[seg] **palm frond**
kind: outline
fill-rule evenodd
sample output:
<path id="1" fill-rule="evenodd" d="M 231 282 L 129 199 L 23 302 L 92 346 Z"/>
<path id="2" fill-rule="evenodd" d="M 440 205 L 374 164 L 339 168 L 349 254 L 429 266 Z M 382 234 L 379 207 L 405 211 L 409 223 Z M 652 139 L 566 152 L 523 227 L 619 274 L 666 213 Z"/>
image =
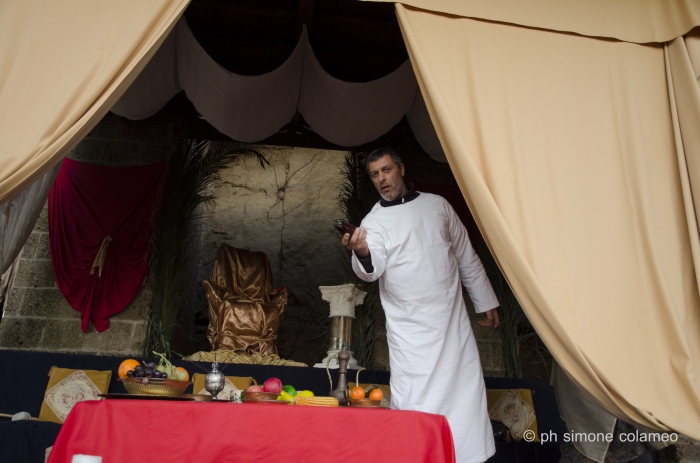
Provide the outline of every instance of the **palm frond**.
<path id="1" fill-rule="evenodd" d="M 195 233 L 195 225 L 201 214 L 196 212 L 200 204 L 211 204 L 215 200 L 211 187 L 221 180 L 220 172 L 235 161 L 244 158 L 256 158 L 263 168 L 268 162 L 259 151 L 251 145 L 235 143 L 218 143 L 190 140 L 182 140 L 169 162 L 159 210 L 152 224 L 150 275 L 153 294 L 152 306 L 148 318 L 147 334 L 142 347 L 143 356 L 150 356 L 153 351 L 163 352 L 170 356 L 171 350 L 170 342 L 184 306 L 193 288 L 190 284 L 194 255 L 191 248 Z"/>
<path id="2" fill-rule="evenodd" d="M 375 363 L 375 351 L 376 333 L 375 320 L 378 311 L 382 309 L 379 293 L 378 282 L 367 283 L 357 278 L 350 265 L 350 253 L 341 245 L 339 258 L 346 273 L 346 278 L 367 293 L 362 304 L 356 307 L 353 328 L 354 357 L 360 365 L 369 368 L 373 368 Z M 379 199 L 379 195 L 365 174 L 366 168 L 365 160 L 369 152 L 354 151 L 346 154 L 344 163 L 341 169 L 342 181 L 338 198 L 338 205 L 346 220 L 358 226 Z"/>

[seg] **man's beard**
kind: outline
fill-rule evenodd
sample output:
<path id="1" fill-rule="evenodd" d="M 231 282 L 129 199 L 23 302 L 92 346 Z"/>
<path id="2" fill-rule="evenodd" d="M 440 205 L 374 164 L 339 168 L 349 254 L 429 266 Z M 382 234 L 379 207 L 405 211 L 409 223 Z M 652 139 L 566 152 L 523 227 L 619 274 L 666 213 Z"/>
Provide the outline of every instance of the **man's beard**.
<path id="1" fill-rule="evenodd" d="M 395 189 L 391 189 L 388 194 L 389 195 L 386 195 L 380 192 L 380 197 L 385 201 L 390 202 L 401 196 L 401 195 L 403 188 L 400 187 Z M 393 197 L 389 196 L 393 194 Z"/>

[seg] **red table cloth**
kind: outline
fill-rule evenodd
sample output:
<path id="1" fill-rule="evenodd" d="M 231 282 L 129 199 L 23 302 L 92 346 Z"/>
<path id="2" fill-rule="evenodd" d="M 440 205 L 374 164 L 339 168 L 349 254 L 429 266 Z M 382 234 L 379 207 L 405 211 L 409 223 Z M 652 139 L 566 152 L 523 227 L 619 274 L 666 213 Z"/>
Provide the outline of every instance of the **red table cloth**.
<path id="1" fill-rule="evenodd" d="M 136 461 L 193 462 L 203 463 L 233 461 L 262 463 L 271 462 L 345 462 L 360 463 L 383 462 L 454 462 L 454 449 L 450 429 L 444 416 L 411 411 L 376 409 L 307 407 L 270 404 L 243 404 L 110 399 L 99 401 L 86 401 L 76 404 L 66 419 L 51 452 L 48 463 L 70 463 L 73 455 L 78 454 L 101 456 L 103 463 L 132 463 Z"/>

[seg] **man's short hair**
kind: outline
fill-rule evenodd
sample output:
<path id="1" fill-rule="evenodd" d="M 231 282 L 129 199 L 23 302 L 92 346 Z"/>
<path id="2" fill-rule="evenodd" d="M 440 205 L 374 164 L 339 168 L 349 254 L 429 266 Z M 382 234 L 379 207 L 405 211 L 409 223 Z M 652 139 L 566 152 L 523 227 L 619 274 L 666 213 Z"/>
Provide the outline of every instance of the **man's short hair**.
<path id="1" fill-rule="evenodd" d="M 370 153 L 366 159 L 366 165 L 368 173 L 369 171 L 369 164 L 376 161 L 380 159 L 386 155 L 389 155 L 392 160 L 399 168 L 403 163 L 400 157 L 396 151 L 390 148 L 385 147 L 376 149 Z"/>

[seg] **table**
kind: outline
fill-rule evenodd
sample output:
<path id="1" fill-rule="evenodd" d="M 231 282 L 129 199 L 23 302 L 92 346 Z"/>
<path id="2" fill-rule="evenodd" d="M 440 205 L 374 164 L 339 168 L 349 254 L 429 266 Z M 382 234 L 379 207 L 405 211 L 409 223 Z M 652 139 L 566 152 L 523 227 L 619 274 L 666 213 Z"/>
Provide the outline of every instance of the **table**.
<path id="1" fill-rule="evenodd" d="M 74 454 L 98 455 L 103 457 L 103 463 L 131 463 L 135 461 L 198 462 L 202 463 L 232 461 L 264 463 L 269 462 L 327 462 L 345 461 L 355 463 L 386 462 L 409 462 L 454 463 L 454 449 L 450 429 L 444 416 L 418 412 L 379 409 L 307 407 L 270 404 L 243 404 L 138 400 L 120 400 L 83 401 L 75 405 L 66 420 L 54 444 L 48 463 L 70 463 Z"/>

